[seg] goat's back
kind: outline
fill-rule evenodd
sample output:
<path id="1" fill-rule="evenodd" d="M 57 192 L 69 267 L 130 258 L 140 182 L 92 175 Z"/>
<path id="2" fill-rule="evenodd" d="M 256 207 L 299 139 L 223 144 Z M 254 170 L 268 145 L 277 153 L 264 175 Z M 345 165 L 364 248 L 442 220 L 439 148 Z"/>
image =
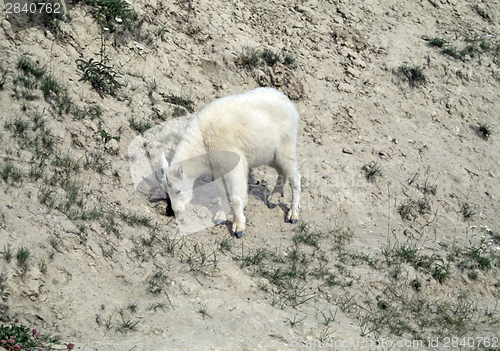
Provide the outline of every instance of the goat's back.
<path id="1" fill-rule="evenodd" d="M 219 150 L 236 152 L 242 156 L 246 157 L 249 168 L 272 163 L 274 156 L 279 149 L 285 147 L 295 149 L 299 116 L 293 104 L 283 93 L 271 88 L 259 88 L 243 94 L 230 96 L 219 99 L 206 106 L 198 115 L 197 120 L 207 151 Z"/>

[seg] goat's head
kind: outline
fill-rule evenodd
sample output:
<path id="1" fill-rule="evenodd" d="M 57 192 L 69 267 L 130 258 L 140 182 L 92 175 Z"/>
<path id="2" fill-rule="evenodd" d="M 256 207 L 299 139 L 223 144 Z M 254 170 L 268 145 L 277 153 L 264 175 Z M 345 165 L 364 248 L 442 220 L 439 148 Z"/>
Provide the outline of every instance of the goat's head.
<path id="1" fill-rule="evenodd" d="M 162 177 L 160 181 L 162 187 L 169 195 L 171 201 L 172 209 L 177 213 L 181 213 L 185 210 L 186 206 L 193 198 L 193 181 L 187 177 L 183 170 L 182 163 L 170 165 L 166 159 L 164 153 L 162 153 L 161 160 L 161 165 Z"/>

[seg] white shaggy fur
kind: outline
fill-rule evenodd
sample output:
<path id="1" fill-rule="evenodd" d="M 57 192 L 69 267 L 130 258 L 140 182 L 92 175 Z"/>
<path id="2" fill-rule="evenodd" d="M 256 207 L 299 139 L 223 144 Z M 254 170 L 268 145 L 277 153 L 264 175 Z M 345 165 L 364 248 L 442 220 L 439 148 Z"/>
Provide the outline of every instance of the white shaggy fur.
<path id="1" fill-rule="evenodd" d="M 268 198 L 269 207 L 274 207 L 283 193 L 283 185 L 289 180 L 292 190 L 292 204 L 287 216 L 288 221 L 296 223 L 299 217 L 300 177 L 298 169 L 296 146 L 299 115 L 291 101 L 283 93 L 271 88 L 259 88 L 242 94 L 225 97 L 212 102 L 201 111 L 189 125 L 184 136 L 177 149 L 171 165 L 169 165 L 163 153 L 161 158 L 162 178 L 161 182 L 163 187 L 169 194 L 174 211 L 181 212 L 193 197 L 193 182 L 200 176 L 213 174 L 215 164 L 221 165 L 225 160 L 216 160 L 227 151 L 238 154 L 240 161 L 237 166 L 224 176 L 235 215 L 232 228 L 233 233 L 240 237 L 245 231 L 245 218 L 243 212 L 248 200 L 248 173 L 250 168 L 268 164 L 278 171 L 278 179 L 274 189 Z M 181 162 L 207 153 L 209 157 L 198 157 L 196 162 Z M 225 218 L 216 218 L 218 223 L 225 221 Z M 224 188 L 220 195 L 225 196 Z"/>

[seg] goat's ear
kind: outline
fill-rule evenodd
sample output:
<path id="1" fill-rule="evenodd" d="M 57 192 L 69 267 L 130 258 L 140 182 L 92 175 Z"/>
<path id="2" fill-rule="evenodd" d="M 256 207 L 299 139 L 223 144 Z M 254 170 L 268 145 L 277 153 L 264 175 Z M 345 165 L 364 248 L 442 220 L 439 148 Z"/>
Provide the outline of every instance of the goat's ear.
<path id="1" fill-rule="evenodd" d="M 161 165 L 161 170 L 163 175 L 167 173 L 166 172 L 169 166 L 168 161 L 167 161 L 164 153 L 162 153 L 160 161 Z"/>
<path id="2" fill-rule="evenodd" d="M 184 174 L 183 171 L 182 161 L 181 163 L 180 161 L 179 167 L 176 172 L 175 174 L 178 178 L 182 178 Z"/>

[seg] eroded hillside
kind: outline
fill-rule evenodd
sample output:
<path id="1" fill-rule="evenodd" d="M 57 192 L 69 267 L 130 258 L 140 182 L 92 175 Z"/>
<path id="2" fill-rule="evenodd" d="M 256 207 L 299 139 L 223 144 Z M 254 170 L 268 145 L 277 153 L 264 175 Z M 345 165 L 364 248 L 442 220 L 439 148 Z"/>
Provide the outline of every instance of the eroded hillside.
<path id="1" fill-rule="evenodd" d="M 22 324 L 53 335 L 81 350 L 287 350 L 299 346 L 342 348 L 334 341 L 388 339 L 409 341 L 414 348 L 429 349 L 429 340 L 438 340 L 442 349 L 446 337 L 499 337 L 497 304 L 500 292 L 499 180 L 499 149 L 500 14 L 498 1 L 364 1 L 242 2 L 88 1 L 69 4 L 69 16 L 34 17 L 35 23 L 16 23 L 2 11 L 1 52 L 0 240 L 1 320 L 7 325 L 17 318 Z M 275 183 L 275 172 L 266 168 L 253 170 L 249 182 L 253 194 L 246 209 L 248 231 L 242 239 L 231 238 L 228 226 L 219 226 L 181 237 L 160 191 L 136 191 L 130 172 L 129 144 L 152 127 L 178 119 L 183 120 L 217 98 L 247 91 L 260 86 L 275 86 L 292 98 L 301 115 L 298 149 L 302 179 L 301 222 L 295 226 L 284 222 L 290 199 L 289 188 L 281 206 L 269 210 L 261 197 Z M 494 349 L 499 347 L 472 339 L 474 347 Z M 354 349 L 377 349 L 362 341 Z M 167 140 L 178 140 L 180 131 Z"/>

